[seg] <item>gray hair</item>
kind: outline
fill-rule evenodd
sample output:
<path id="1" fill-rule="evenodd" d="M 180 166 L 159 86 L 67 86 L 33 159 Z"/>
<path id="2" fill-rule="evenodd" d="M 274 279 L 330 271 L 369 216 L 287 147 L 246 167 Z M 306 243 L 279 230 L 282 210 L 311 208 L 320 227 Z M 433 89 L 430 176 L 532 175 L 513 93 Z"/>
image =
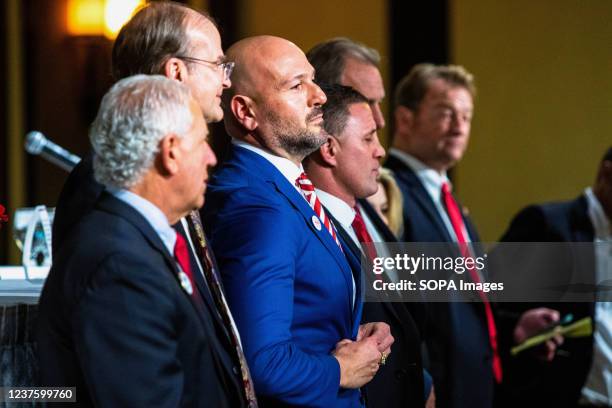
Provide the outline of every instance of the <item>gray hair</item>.
<path id="1" fill-rule="evenodd" d="M 175 134 L 181 137 L 191 129 L 194 120 L 190 108 L 191 94 L 188 88 L 179 82 L 162 76 L 135 75 L 118 81 L 103 97 L 98 113 L 91 127 L 89 136 L 94 152 L 94 174 L 97 181 L 109 188 L 127 189 L 137 184 L 145 173 L 152 165 L 162 139 L 169 134 Z"/>
<path id="2" fill-rule="evenodd" d="M 364 44 L 345 37 L 336 37 L 318 44 L 306 53 L 309 63 L 315 68 L 317 83 L 336 84 L 340 82 L 347 58 L 353 58 L 371 65 L 378 67 L 380 60 L 380 56 L 377 50 L 369 47 Z"/>

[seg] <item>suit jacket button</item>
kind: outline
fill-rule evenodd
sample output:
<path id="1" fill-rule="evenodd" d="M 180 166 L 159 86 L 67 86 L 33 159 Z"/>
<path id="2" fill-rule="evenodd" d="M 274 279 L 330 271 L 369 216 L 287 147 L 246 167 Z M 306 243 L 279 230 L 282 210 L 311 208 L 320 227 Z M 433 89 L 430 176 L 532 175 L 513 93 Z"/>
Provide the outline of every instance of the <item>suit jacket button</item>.
<path id="1" fill-rule="evenodd" d="M 400 369 L 395 371 L 395 377 L 397 380 L 401 380 L 406 377 L 407 373 L 407 370 L 405 369 Z"/>
<path id="2" fill-rule="evenodd" d="M 232 369 L 233 373 L 238 376 L 240 374 L 240 370 L 235 366 L 233 366 Z"/>

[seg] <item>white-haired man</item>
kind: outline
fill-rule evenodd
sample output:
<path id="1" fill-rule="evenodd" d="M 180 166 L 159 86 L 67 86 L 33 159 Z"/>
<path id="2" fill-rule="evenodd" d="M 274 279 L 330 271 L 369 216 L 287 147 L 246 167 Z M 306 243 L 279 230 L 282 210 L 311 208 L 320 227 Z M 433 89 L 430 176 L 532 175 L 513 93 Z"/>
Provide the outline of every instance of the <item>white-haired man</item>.
<path id="1" fill-rule="evenodd" d="M 84 406 L 166 407 L 187 406 L 246 406 L 241 381 L 233 372 L 228 353 L 212 322 L 211 310 L 206 307 L 195 285 L 184 238 L 171 227 L 189 212 L 203 205 L 209 166 L 216 165 L 216 158 L 207 142 L 208 129 L 197 102 L 185 85 L 165 77 L 139 75 L 121 80 L 106 94 L 89 135 L 95 152 L 94 169 L 96 180 L 105 186 L 105 191 L 92 209 L 73 230 L 50 272 L 40 300 L 40 352 L 43 385 L 76 386 L 77 403 Z"/>

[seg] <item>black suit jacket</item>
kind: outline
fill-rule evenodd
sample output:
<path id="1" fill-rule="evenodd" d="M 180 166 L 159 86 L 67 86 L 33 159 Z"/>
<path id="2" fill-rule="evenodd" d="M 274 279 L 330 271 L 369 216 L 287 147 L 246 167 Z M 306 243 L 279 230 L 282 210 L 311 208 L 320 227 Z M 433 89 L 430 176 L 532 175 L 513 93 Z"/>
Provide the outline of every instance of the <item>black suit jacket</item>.
<path id="1" fill-rule="evenodd" d="M 427 313 L 425 337 L 430 365 L 428 368 L 434 379 L 437 406 L 457 408 L 489 408 L 493 405 L 494 383 L 492 368 L 492 353 L 489 341 L 484 305 L 476 302 L 470 303 L 459 302 L 447 303 L 432 302 L 427 304 Z M 404 233 L 403 240 L 407 242 L 453 242 L 429 195 L 413 170 L 393 156 L 389 156 L 384 165 L 393 172 L 404 199 Z M 464 215 L 464 221 L 472 241 L 479 242 L 478 233 L 468 217 Z M 449 245 L 449 255 L 457 256 L 456 245 Z"/>
<path id="2" fill-rule="evenodd" d="M 500 400 L 500 406 L 517 406 L 528 402 L 536 406 L 572 407 L 576 405 L 590 368 L 593 354 L 593 338 L 566 339 L 552 363 L 541 362 L 536 359 L 530 358 L 527 354 L 508 359 L 505 363 L 507 377 L 503 389 L 503 396 Z M 594 238 L 594 230 L 588 215 L 588 205 L 585 195 L 570 201 L 529 206 L 518 213 L 501 239 L 506 242 L 592 242 Z M 570 277 L 574 266 L 579 266 L 594 278 L 594 258 L 568 246 L 567 251 L 556 251 L 550 255 L 553 259 L 540 259 L 548 253 L 540 249 L 535 249 L 538 261 L 531 264 L 532 256 L 521 256 L 512 267 L 518 273 L 537 275 L 543 262 L 555 265 L 554 270 L 560 275 Z M 572 303 L 533 304 L 508 303 L 499 306 L 510 311 L 521 311 L 538 306 L 546 306 L 560 311 L 561 317 L 570 312 L 576 320 L 586 316 L 594 317 L 594 303 Z"/>
<path id="3" fill-rule="evenodd" d="M 178 281 L 176 263 L 148 222 L 132 208 L 104 192 L 97 204 L 72 231 L 62 247 L 49 274 L 40 299 L 39 326 L 39 346 L 42 383 L 47 386 L 76 386 L 78 404 L 84 406 L 202 406 L 243 406 L 240 373 L 229 356 L 223 338 L 218 336 L 208 306 L 202 302 L 195 302 L 182 289 Z"/>
<path id="4" fill-rule="evenodd" d="M 55 259 L 63 245 L 70 237 L 71 231 L 93 208 L 105 190 L 104 186 L 95 180 L 93 168 L 93 156 L 90 152 L 74 167 L 64 185 L 57 203 L 53 225 L 53 235 L 52 246 Z M 206 282 L 201 273 L 195 273 L 194 278 L 205 302 L 211 310 L 211 316 L 214 320 L 216 329 L 220 336 L 230 337 L 220 314 L 217 310 L 214 300 Z M 195 248 L 199 248 L 196 244 L 196 234 L 192 230 L 194 226 L 188 216 L 187 219 L 188 232 L 180 222 L 173 226 L 177 232 L 186 238 L 190 236 Z M 191 268 L 194 272 L 200 270 L 196 258 L 203 260 L 202 255 L 191 246 L 189 252 Z M 218 271 L 214 255 L 211 250 L 210 254 L 215 265 L 214 271 Z"/>
<path id="5" fill-rule="evenodd" d="M 68 237 L 70 231 L 92 208 L 104 190 L 104 186 L 95 181 L 93 167 L 93 157 L 90 152 L 77 164 L 70 173 L 63 187 L 56 205 L 55 213 L 52 228 L 52 252 L 55 257 L 62 245 Z"/>
<path id="6" fill-rule="evenodd" d="M 385 366 L 381 366 L 373 380 L 364 387 L 368 408 L 423 407 L 425 403 L 423 369 L 421 353 L 421 339 L 417 322 L 421 319 L 418 308 L 419 304 L 407 304 L 396 302 L 365 302 L 363 308 L 362 323 L 375 322 L 385 322 L 390 325 L 392 334 L 395 340 Z M 360 200 L 359 203 L 386 242 L 397 242 L 397 240 L 366 200 Z M 344 243 L 346 249 L 350 250 L 359 260 L 364 256 L 361 248 L 355 244 L 347 231 L 343 229 L 340 223 L 327 211 Z"/>

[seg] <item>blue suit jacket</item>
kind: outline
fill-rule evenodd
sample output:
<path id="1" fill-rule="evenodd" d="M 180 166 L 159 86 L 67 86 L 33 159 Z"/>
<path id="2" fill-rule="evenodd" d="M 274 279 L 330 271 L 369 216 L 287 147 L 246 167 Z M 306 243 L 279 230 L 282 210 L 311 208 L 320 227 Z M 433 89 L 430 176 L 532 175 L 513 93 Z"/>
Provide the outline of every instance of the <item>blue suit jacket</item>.
<path id="1" fill-rule="evenodd" d="M 338 361 L 330 354 L 341 339 L 356 337 L 361 316 L 362 305 L 360 300 L 359 261 L 350 254 L 343 254 L 325 228 L 318 230 L 313 223 L 314 212 L 303 197 L 272 164 L 258 154 L 233 145 L 230 157 L 215 174 L 209 184 L 203 215 L 204 222 L 219 264 L 229 304 L 236 319 L 257 392 L 263 405 L 296 405 L 330 407 L 360 406 L 359 391 L 339 389 L 340 371 Z M 352 304 L 353 293 L 351 264 L 355 271 L 357 292 L 355 308 Z"/>
<path id="2" fill-rule="evenodd" d="M 489 342 L 484 306 L 480 303 L 452 302 L 454 303 L 428 303 L 425 336 L 430 362 L 429 372 L 433 375 L 437 406 L 444 407 L 488 408 L 492 406 L 494 385 L 492 370 L 492 353 Z M 403 242 L 453 242 L 429 195 L 415 173 L 397 158 L 390 156 L 384 165 L 393 171 L 404 199 L 404 231 Z M 464 221 L 472 241 L 479 242 L 479 235 L 468 218 L 464 216 Z M 456 248 L 453 244 L 449 249 L 453 255 Z"/>

